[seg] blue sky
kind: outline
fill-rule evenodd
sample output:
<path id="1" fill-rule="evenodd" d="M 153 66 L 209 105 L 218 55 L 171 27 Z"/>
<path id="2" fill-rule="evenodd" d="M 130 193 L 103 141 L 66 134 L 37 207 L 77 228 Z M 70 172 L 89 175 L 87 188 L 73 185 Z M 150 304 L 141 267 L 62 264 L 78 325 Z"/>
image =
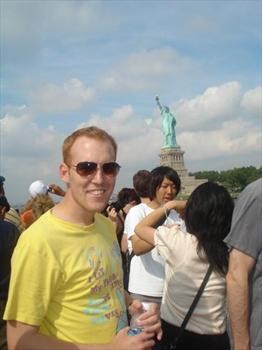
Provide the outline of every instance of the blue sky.
<path id="1" fill-rule="evenodd" d="M 189 171 L 206 170 L 221 170 L 250 165 L 262 166 L 262 52 L 262 2 L 249 0 L 205 1 L 198 0 L 178 1 L 153 0 L 135 1 L 88 1 L 0 0 L 1 12 L 1 55 L 0 174 L 6 177 L 6 191 L 11 204 L 24 203 L 28 198 L 28 187 L 33 180 L 40 179 L 47 183 L 59 183 L 58 168 L 61 158 L 61 147 L 63 139 L 76 128 L 94 124 L 104 128 L 115 137 L 119 145 L 118 161 L 122 166 L 115 191 L 132 185 L 132 174 L 142 168 L 151 169 L 159 165 L 159 153 L 164 141 L 161 131 L 161 118 L 155 102 L 155 96 L 159 94 L 161 103 L 170 107 L 177 120 L 176 130 L 178 143 L 185 152 L 185 164 Z"/>

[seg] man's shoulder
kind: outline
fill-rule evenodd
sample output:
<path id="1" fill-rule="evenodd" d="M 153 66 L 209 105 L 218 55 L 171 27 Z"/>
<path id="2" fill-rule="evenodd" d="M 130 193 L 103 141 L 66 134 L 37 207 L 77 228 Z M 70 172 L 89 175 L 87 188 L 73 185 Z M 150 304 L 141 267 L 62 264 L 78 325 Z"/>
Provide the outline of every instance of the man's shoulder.
<path id="1" fill-rule="evenodd" d="M 254 188 L 259 189 L 260 194 L 262 191 L 262 178 L 260 178 L 250 183 L 246 188 Z"/>
<path id="2" fill-rule="evenodd" d="M 229 247 L 233 247 L 253 257 L 257 257 L 258 251 L 261 246 L 261 234 L 260 236 L 261 228 L 262 198 L 262 178 L 249 184 L 241 193 L 236 202 L 233 214 L 231 228 L 229 234 L 225 237 L 224 241 Z"/>
<path id="3" fill-rule="evenodd" d="M 129 216 L 133 216 L 140 215 L 142 213 L 148 213 L 146 212 L 150 211 L 150 207 L 147 204 L 143 203 L 139 203 L 141 204 L 136 205 L 130 209 L 127 215 L 127 216 L 131 217 Z"/>
<path id="4" fill-rule="evenodd" d="M 234 218 L 239 216 L 240 217 L 244 214 L 248 212 L 250 213 L 253 212 L 258 211 L 262 209 L 262 177 L 246 186 L 245 188 L 240 194 L 236 201 L 233 217 L 233 221 L 234 223 Z"/>
<path id="5" fill-rule="evenodd" d="M 49 231 L 49 227 L 53 226 L 52 215 L 50 215 L 49 211 L 43 214 L 29 226 L 23 231 L 21 235 L 24 236 L 28 237 L 32 236 L 36 237 L 37 235 L 45 237 Z M 43 231 L 45 234 L 43 235 Z"/>
<path id="6" fill-rule="evenodd" d="M 101 213 L 96 213 L 95 216 L 95 222 L 97 225 L 101 225 L 106 226 L 109 228 L 110 227 L 114 229 L 114 224 L 111 219 L 107 217 Z"/>
<path id="7" fill-rule="evenodd" d="M 255 180 L 248 185 L 247 185 L 240 195 L 237 201 L 237 202 L 240 200 L 244 200 L 245 198 L 249 198 L 253 199 L 258 198 L 261 200 L 262 196 L 262 178 Z"/>
<path id="8" fill-rule="evenodd" d="M 96 213 L 95 216 L 95 221 L 97 222 L 101 222 L 106 224 L 110 224 L 112 222 L 109 217 L 106 216 L 101 213 Z"/>

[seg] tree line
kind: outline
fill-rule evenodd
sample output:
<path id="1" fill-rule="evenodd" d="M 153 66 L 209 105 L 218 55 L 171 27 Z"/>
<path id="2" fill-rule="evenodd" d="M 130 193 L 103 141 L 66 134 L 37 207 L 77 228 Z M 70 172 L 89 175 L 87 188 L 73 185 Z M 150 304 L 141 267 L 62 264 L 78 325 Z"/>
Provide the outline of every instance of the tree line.
<path id="1" fill-rule="evenodd" d="M 221 171 L 213 171 L 215 170 L 207 171 L 200 171 L 192 173 L 189 173 L 189 175 L 195 176 L 196 179 L 207 179 L 210 181 L 216 182 L 222 184 L 232 195 L 236 195 L 240 193 L 248 184 L 257 179 L 262 177 L 262 167 L 258 168 L 251 166 L 247 166 L 249 167 L 244 167 Z"/>

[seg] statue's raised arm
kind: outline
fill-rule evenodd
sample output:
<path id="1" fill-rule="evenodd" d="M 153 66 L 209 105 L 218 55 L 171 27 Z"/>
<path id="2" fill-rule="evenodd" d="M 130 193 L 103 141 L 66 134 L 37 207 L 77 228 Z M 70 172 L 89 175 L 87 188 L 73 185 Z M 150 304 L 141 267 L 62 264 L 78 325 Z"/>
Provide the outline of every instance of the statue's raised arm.
<path id="1" fill-rule="evenodd" d="M 175 131 L 176 121 L 175 116 L 172 114 L 167 106 L 162 106 L 160 103 L 159 97 L 157 96 L 156 95 L 155 99 L 158 106 L 160 110 L 162 118 L 162 131 L 164 135 L 165 139 L 165 142 L 164 147 L 173 147 L 177 146 L 176 139 L 176 135 Z"/>
<path id="2" fill-rule="evenodd" d="M 163 108 L 161 104 L 160 103 L 159 97 L 157 96 L 156 95 L 155 99 L 157 103 L 157 104 L 159 107 L 161 114 L 163 109 Z"/>

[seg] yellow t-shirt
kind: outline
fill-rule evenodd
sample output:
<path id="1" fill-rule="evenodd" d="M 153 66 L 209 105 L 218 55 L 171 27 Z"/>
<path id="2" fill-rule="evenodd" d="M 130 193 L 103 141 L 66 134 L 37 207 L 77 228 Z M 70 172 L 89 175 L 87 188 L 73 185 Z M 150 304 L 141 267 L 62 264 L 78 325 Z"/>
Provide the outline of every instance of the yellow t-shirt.
<path id="1" fill-rule="evenodd" d="M 98 213 L 95 217 L 95 222 L 88 226 L 82 226 L 63 221 L 57 218 L 49 211 L 44 214 L 21 235 L 12 258 L 12 271 L 8 301 L 4 316 L 8 320 L 15 320 L 29 324 L 40 326 L 40 333 L 58 338 L 69 342 L 90 344 L 110 342 L 114 334 L 127 325 L 126 312 L 124 297 L 121 258 L 113 224 L 106 218 Z"/>

